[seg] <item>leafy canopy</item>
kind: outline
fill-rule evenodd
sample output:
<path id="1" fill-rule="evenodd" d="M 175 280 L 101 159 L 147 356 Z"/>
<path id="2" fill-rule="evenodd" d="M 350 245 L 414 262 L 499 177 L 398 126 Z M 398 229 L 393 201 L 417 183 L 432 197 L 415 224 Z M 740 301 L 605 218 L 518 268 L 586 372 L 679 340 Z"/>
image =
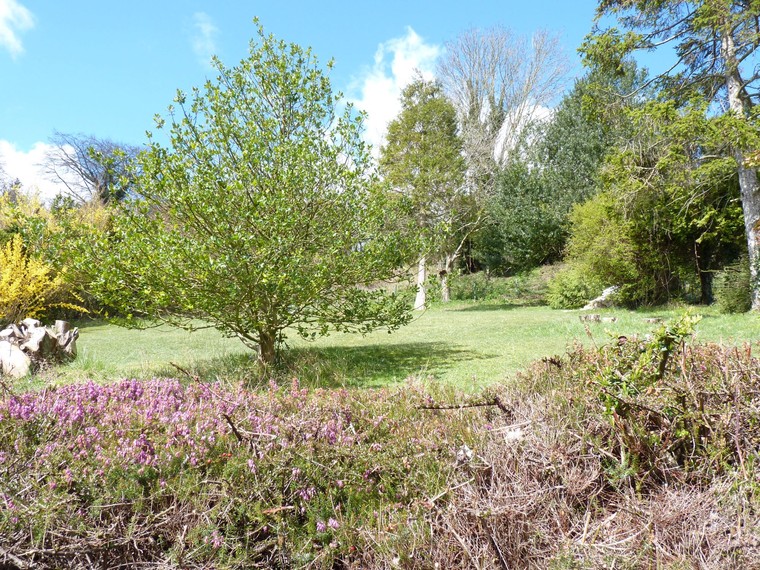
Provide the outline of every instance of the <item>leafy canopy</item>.
<path id="1" fill-rule="evenodd" d="M 249 56 L 231 69 L 214 59 L 218 77 L 187 94 L 178 92 L 167 118 L 156 116 L 158 129 L 168 128 L 171 146 L 165 147 L 151 136 L 148 150 L 137 159 L 134 198 L 120 205 L 108 233 L 101 233 L 83 249 L 101 257 L 96 264 L 89 255 L 79 256 L 78 270 L 90 270 L 91 288 L 103 301 L 127 314 L 140 314 L 191 330 L 200 319 L 252 346 L 258 344 L 262 363 L 274 362 L 277 346 L 289 326 L 305 337 L 327 334 L 329 329 L 366 332 L 378 327 L 395 328 L 409 321 L 409 309 L 398 297 L 370 287 L 378 281 L 392 278 L 406 258 L 408 238 L 390 227 L 400 203 L 390 203 L 377 186 L 370 170 L 370 151 L 361 138 L 363 116 L 347 105 L 339 115 L 340 95 L 333 94 L 329 79 L 309 50 L 274 38 L 258 28 L 258 43 L 251 41 Z"/>
<path id="2" fill-rule="evenodd" d="M 469 195 L 464 191 L 465 161 L 462 155 L 462 142 L 458 134 L 456 111 L 451 102 L 445 97 L 439 84 L 419 77 L 403 90 L 401 98 L 402 109 L 399 115 L 388 125 L 387 144 L 381 148 L 380 170 L 385 180 L 398 193 L 408 198 L 413 209 L 414 222 L 425 232 L 434 249 L 448 249 L 451 240 L 461 228 L 471 222 L 474 205 Z"/>

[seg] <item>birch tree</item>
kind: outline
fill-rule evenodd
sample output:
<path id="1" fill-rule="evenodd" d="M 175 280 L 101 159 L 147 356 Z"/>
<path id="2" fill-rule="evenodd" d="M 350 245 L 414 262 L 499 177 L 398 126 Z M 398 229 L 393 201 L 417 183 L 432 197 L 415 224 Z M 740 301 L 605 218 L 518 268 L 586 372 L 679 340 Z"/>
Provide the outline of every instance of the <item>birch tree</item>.
<path id="1" fill-rule="evenodd" d="M 518 140 L 520 131 L 534 119 L 538 113 L 561 95 L 568 66 L 559 44 L 558 37 L 545 31 L 539 31 L 530 38 L 518 35 L 502 26 L 486 29 L 470 29 L 446 44 L 445 54 L 439 63 L 437 74 L 446 94 L 454 104 L 457 111 L 468 169 L 468 181 L 475 191 L 488 194 L 493 188 L 495 175 Z"/>

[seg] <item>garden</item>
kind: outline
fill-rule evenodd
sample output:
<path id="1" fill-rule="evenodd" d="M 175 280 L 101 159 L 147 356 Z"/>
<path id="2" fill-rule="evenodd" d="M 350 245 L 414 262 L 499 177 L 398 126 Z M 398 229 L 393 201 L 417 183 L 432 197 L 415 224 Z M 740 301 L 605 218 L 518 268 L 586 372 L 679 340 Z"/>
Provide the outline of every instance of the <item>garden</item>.
<path id="1" fill-rule="evenodd" d="M 700 57 L 687 61 L 694 83 L 684 97 L 683 76 L 649 78 L 630 55 L 676 27 L 689 49 L 709 52 L 704 32 L 755 37 L 752 42 L 720 42 L 723 64 L 756 47 L 757 9 L 704 3 L 674 23 L 664 4 L 602 2 L 598 11 L 634 31 L 651 24 L 650 35 L 595 29 L 581 49 L 588 69 L 545 120 L 526 120 L 509 149 L 502 132 L 533 97 L 515 103 L 496 68 L 489 83 L 462 76 L 455 57 L 488 52 L 490 62 L 503 62 L 492 32 L 464 34 L 451 44 L 435 81 L 418 75 L 401 91 L 401 110 L 377 155 L 362 138 L 365 117 L 333 91 L 328 74 L 311 50 L 267 35 L 259 23 L 247 57 L 232 68 L 213 58 L 216 79 L 177 96 L 142 148 L 64 135 L 66 153 L 50 157 L 52 170 L 79 167 L 78 190 L 46 203 L 14 181 L 0 186 L 0 324 L 0 352 L 29 354 L 29 373 L 0 362 L 0 565 L 4 568 L 410 568 L 664 568 L 760 568 L 760 403 L 757 155 L 760 139 L 751 99 L 741 100 L 738 64 L 716 72 Z M 32 354 L 45 337 L 63 347 L 47 360 Z M 37 319 L 57 327 L 49 337 Z"/>

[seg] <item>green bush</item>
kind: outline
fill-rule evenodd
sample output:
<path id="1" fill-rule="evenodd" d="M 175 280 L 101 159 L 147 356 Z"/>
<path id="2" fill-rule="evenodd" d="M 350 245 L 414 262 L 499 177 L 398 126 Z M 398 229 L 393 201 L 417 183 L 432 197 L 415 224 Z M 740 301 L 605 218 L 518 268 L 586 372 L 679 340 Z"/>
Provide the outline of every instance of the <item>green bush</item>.
<path id="1" fill-rule="evenodd" d="M 720 313 L 743 313 L 749 311 L 752 303 L 751 288 L 749 265 L 747 257 L 743 256 L 739 261 L 734 264 L 727 266 L 714 277 L 714 295 Z"/>
<path id="2" fill-rule="evenodd" d="M 598 296 L 604 288 L 599 283 L 580 267 L 570 265 L 560 270 L 550 281 L 548 287 L 547 299 L 549 306 L 555 309 L 575 309 L 583 307 L 588 301 Z"/>
<path id="3" fill-rule="evenodd" d="M 576 206 L 570 216 L 571 232 L 566 251 L 566 259 L 574 266 L 583 268 L 585 279 L 580 280 L 600 285 L 598 293 L 605 287 L 616 285 L 620 287 L 616 296 L 618 301 L 625 306 L 636 306 L 664 301 L 671 280 L 667 257 L 663 257 L 660 251 L 641 234 L 638 226 L 625 213 L 617 196 L 609 192 L 603 192 L 583 204 Z M 571 284 L 578 279 L 569 278 Z"/>
<path id="4" fill-rule="evenodd" d="M 549 265 L 517 274 L 509 277 L 495 276 L 486 271 L 474 273 L 454 274 L 449 277 L 451 300 L 460 301 L 497 301 L 529 306 L 546 305 L 547 284 L 553 271 Z M 428 279 L 428 300 L 432 302 L 439 302 L 441 298 L 440 283 L 436 275 Z"/>
<path id="5" fill-rule="evenodd" d="M 478 273 L 455 275 L 450 281 L 452 300 L 495 300 L 504 298 L 508 294 L 509 288 L 509 284 L 507 278 L 490 276 L 487 272 L 478 272 Z"/>

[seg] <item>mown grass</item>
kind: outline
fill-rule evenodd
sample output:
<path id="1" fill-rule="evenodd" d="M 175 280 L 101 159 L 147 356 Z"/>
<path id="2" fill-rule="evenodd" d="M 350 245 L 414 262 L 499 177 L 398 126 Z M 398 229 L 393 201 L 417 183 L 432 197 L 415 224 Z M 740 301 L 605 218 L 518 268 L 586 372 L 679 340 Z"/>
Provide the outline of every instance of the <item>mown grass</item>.
<path id="1" fill-rule="evenodd" d="M 673 307 L 633 311 L 619 310 L 598 311 L 604 322 L 582 322 L 579 317 L 589 313 L 581 311 L 559 311 L 544 307 L 526 307 L 490 301 L 478 302 L 456 302 L 436 306 L 418 315 L 410 325 L 392 334 L 380 331 L 367 335 L 336 334 L 310 342 L 291 336 L 279 374 L 285 378 L 298 376 L 305 385 L 325 387 L 375 387 L 396 384 L 413 375 L 444 382 L 468 391 L 507 380 L 537 359 L 563 353 L 574 344 L 604 344 L 621 335 L 646 334 L 658 325 L 646 321 L 652 318 L 670 319 L 689 311 L 704 316 L 697 328 L 696 340 L 738 344 L 760 338 L 760 320 L 755 314 L 721 315 L 713 307 Z M 166 327 L 144 330 L 128 330 L 101 322 L 80 322 L 79 358 L 72 363 L 24 381 L 25 387 L 36 387 L 52 382 L 66 383 L 85 378 L 104 380 L 122 377 L 178 376 L 178 371 L 169 363 L 174 363 L 207 380 L 242 381 L 252 384 L 259 380 L 254 355 L 237 340 L 223 337 L 211 328 L 190 333 Z"/>

